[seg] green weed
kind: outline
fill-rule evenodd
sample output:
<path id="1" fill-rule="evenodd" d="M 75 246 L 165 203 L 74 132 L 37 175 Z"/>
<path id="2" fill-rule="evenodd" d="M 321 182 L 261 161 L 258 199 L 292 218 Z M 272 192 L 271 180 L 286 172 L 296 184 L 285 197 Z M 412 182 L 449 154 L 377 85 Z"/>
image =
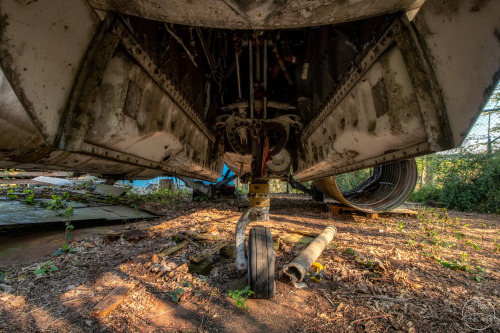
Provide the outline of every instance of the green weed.
<path id="1" fill-rule="evenodd" d="M 233 298 L 235 301 L 235 305 L 239 308 L 247 309 L 248 311 L 248 306 L 245 306 L 245 302 L 246 302 L 248 297 L 255 293 L 254 292 L 250 290 L 250 286 L 247 285 L 243 290 L 233 290 L 235 291 L 230 290 L 229 292 L 229 296 Z"/>
<path id="2" fill-rule="evenodd" d="M 439 260 L 438 262 L 443 266 L 449 268 L 453 270 L 457 270 L 466 271 L 469 267 L 468 265 L 459 263 L 460 262 L 455 261 L 451 261 Z"/>
<path id="3" fill-rule="evenodd" d="M 73 248 L 67 243 L 63 243 L 61 247 L 52 254 L 53 257 L 58 256 L 69 253 L 75 253 L 79 251 L 75 248 Z"/>
<path id="4" fill-rule="evenodd" d="M 178 303 L 180 299 L 181 294 L 184 293 L 184 289 L 180 288 L 178 288 L 168 293 L 168 296 L 170 296 L 172 301 L 176 303 Z"/>
<path id="5" fill-rule="evenodd" d="M 29 195 L 24 199 L 24 203 L 30 205 L 32 205 L 36 203 L 34 197 L 34 191 L 31 189 L 26 189 L 22 192 Z"/>
<path id="6" fill-rule="evenodd" d="M 479 246 L 475 243 L 469 240 L 467 240 L 466 243 L 467 246 L 472 246 L 474 250 L 479 250 L 477 251 L 481 250 L 480 246 Z"/>
<path id="7" fill-rule="evenodd" d="M 45 203 L 41 203 L 41 205 L 46 206 L 47 210 L 58 210 L 66 207 L 66 205 L 63 200 L 62 197 L 54 194 L 51 194 L 51 198 L 53 199 Z"/>
<path id="8" fill-rule="evenodd" d="M 47 273 L 52 273 L 56 271 L 58 271 L 58 267 L 54 265 L 52 265 L 52 260 L 49 260 L 41 264 L 41 266 L 37 269 L 32 272 L 36 275 L 44 275 Z"/>
<path id="9" fill-rule="evenodd" d="M 7 191 L 7 195 L 9 199 L 13 200 L 18 198 L 18 195 L 14 194 L 14 188 L 12 188 Z"/>

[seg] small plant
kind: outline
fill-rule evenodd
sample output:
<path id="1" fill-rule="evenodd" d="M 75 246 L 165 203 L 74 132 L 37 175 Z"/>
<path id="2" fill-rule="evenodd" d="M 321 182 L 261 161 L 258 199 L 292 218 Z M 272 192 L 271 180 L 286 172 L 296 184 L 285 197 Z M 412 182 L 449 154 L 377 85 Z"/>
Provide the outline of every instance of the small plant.
<path id="1" fill-rule="evenodd" d="M 70 232 L 74 229 L 74 225 L 71 224 L 71 217 L 74 212 L 74 210 L 72 206 L 68 206 L 64 211 L 64 215 L 65 215 L 67 219 L 65 222 L 65 240 L 68 241 L 72 240 L 73 239 L 73 235 Z"/>
<path id="2" fill-rule="evenodd" d="M 76 248 L 72 248 L 69 243 L 74 237 L 71 232 L 74 228 L 71 222 L 71 218 L 74 212 L 73 206 L 67 206 L 65 202 L 63 202 L 61 197 L 56 195 L 51 195 L 53 199 L 48 203 L 47 209 L 54 210 L 58 210 L 64 208 L 64 210 L 58 215 L 63 215 L 66 217 L 65 226 L 65 235 L 64 237 L 66 242 L 62 244 L 61 248 L 60 248 L 53 253 L 52 256 L 58 256 L 64 254 L 70 253 L 74 253 L 78 251 Z"/>
<path id="3" fill-rule="evenodd" d="M 12 200 L 17 199 L 18 196 L 15 194 L 14 193 L 14 189 L 12 188 L 8 190 L 7 193 L 8 198 Z"/>
<path id="4" fill-rule="evenodd" d="M 235 304 L 238 308 L 242 308 L 248 310 L 248 306 L 244 305 L 250 295 L 254 294 L 254 292 L 250 290 L 250 286 L 247 285 L 243 290 L 233 290 L 235 291 L 230 290 L 229 292 L 229 296 L 233 298 L 235 300 Z"/>
<path id="5" fill-rule="evenodd" d="M 15 169 L 4 169 L 4 172 L 2 178 L 6 180 L 13 179 L 17 179 L 14 177 L 9 177 L 10 172 L 15 172 Z"/>
<path id="6" fill-rule="evenodd" d="M 475 281 L 479 283 L 485 280 L 486 279 L 479 275 L 474 275 L 473 277 Z"/>
<path id="7" fill-rule="evenodd" d="M 423 252 L 424 258 L 426 258 L 435 259 L 435 255 L 432 253 L 430 253 L 426 251 Z"/>
<path id="8" fill-rule="evenodd" d="M 183 280 L 181 282 L 184 287 L 192 289 L 193 287 L 194 289 L 194 285 L 190 282 Z"/>
<path id="9" fill-rule="evenodd" d="M 58 270 L 58 267 L 54 265 L 52 265 L 52 260 L 49 260 L 41 264 L 40 268 L 36 269 L 33 273 L 36 275 L 45 275 L 46 273 L 50 273 L 54 272 Z"/>
<path id="10" fill-rule="evenodd" d="M 178 303 L 180 299 L 181 294 L 184 293 L 184 289 L 180 288 L 178 288 L 168 293 L 168 296 L 170 296 L 172 301 L 176 303 Z"/>
<path id="11" fill-rule="evenodd" d="M 358 255 L 358 252 L 355 250 L 351 248 L 347 248 L 342 251 L 347 255 L 354 256 Z"/>
<path id="12" fill-rule="evenodd" d="M 466 243 L 467 246 L 472 246 L 474 250 L 481 250 L 480 246 L 479 246 L 475 243 L 469 240 L 467 240 Z"/>
<path id="13" fill-rule="evenodd" d="M 455 270 L 467 271 L 469 267 L 465 264 L 461 264 L 456 261 L 450 261 L 450 262 L 443 260 L 439 260 L 439 262 L 442 266 Z"/>
<path id="14" fill-rule="evenodd" d="M 47 209 L 50 210 L 58 210 L 62 208 L 65 208 L 66 206 L 62 199 L 62 197 L 54 194 L 51 195 L 52 198 L 53 199 L 49 201 L 47 205 Z"/>
<path id="15" fill-rule="evenodd" d="M 113 196 L 114 195 L 110 194 L 104 199 L 105 203 L 114 204 L 118 202 L 118 198 Z"/>
<path id="16" fill-rule="evenodd" d="M 31 189 L 26 189 L 22 192 L 29 195 L 24 199 L 24 203 L 30 205 L 31 205 L 35 204 L 34 193 L 35 192 Z"/>
<path id="17" fill-rule="evenodd" d="M 404 227 L 405 225 L 404 221 L 400 221 L 402 222 L 398 223 L 397 229 L 401 231 Z"/>
<path id="18" fill-rule="evenodd" d="M 72 248 L 68 243 L 64 243 L 61 248 L 60 248 L 53 253 L 52 256 L 58 256 L 69 253 L 75 253 L 79 251 L 75 248 Z"/>

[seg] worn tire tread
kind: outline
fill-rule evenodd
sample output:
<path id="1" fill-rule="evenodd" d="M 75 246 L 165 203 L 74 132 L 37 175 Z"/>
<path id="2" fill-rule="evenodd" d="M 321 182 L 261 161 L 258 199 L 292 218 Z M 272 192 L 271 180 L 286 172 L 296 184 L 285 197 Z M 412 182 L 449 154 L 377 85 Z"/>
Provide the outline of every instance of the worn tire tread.
<path id="1" fill-rule="evenodd" d="M 272 298 L 275 292 L 274 275 L 275 269 L 274 250 L 272 238 L 269 228 L 263 227 L 253 227 L 250 231 L 249 244 L 248 249 L 249 253 L 248 264 L 248 275 L 250 288 L 254 293 L 254 298 L 261 299 Z"/>

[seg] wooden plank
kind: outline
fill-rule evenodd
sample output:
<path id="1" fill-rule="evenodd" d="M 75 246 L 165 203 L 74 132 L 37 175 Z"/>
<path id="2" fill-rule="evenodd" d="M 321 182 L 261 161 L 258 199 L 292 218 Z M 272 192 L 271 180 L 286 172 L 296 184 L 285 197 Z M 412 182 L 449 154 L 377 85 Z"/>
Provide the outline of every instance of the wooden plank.
<path id="1" fill-rule="evenodd" d="M 158 257 L 162 258 L 170 255 L 185 247 L 191 243 L 187 240 L 185 240 L 180 243 L 166 249 L 159 253 L 158 252 Z"/>
<path id="2" fill-rule="evenodd" d="M 30 179 L 1 179 L 0 177 L 0 185 L 24 185 L 28 184 L 43 185 L 51 185 L 51 184 L 43 182 L 37 181 Z"/>
<path id="3" fill-rule="evenodd" d="M 190 257 L 190 261 L 197 263 L 207 258 L 224 247 L 225 246 L 231 242 L 229 241 L 222 241 L 207 249 L 201 251 Z"/>
<path id="4" fill-rule="evenodd" d="M 54 177 L 67 177 L 69 174 L 69 172 L 53 171 L 40 171 L 36 172 L 32 171 L 9 171 L 7 172 L 3 172 L 3 176 L 5 176 L 11 178 L 33 178 L 41 176 Z"/>
<path id="5" fill-rule="evenodd" d="M 123 284 L 116 287 L 109 293 L 98 303 L 94 307 L 89 314 L 95 317 L 101 316 L 105 316 L 112 310 L 118 306 L 125 298 L 136 286 L 133 282 L 129 284 Z"/>
<path id="6" fill-rule="evenodd" d="M 336 216 L 340 215 L 341 211 L 356 211 L 357 213 L 357 210 L 353 209 L 353 208 L 341 205 L 333 204 L 327 204 L 327 205 L 332 213 L 332 214 Z"/>
<path id="7" fill-rule="evenodd" d="M 398 214 L 410 216 L 417 216 L 418 214 L 418 212 L 414 210 L 407 209 L 401 208 L 397 208 L 387 213 Z"/>
<path id="8" fill-rule="evenodd" d="M 360 211 L 353 208 L 341 205 L 328 203 L 327 205 L 333 215 L 339 215 L 343 212 L 347 211 L 354 212 L 358 214 L 363 214 L 370 218 L 376 218 L 380 215 L 382 216 L 399 214 L 398 215 L 416 216 L 418 213 L 417 211 L 401 208 L 397 208 L 390 211 L 376 212 L 371 212 L 373 213 L 368 212 Z"/>
<path id="9" fill-rule="evenodd" d="M 184 230 L 186 231 L 182 231 L 182 233 L 197 240 L 202 241 L 219 241 L 220 239 L 220 237 L 211 235 L 212 234 L 204 233 L 199 233 L 189 230 Z"/>

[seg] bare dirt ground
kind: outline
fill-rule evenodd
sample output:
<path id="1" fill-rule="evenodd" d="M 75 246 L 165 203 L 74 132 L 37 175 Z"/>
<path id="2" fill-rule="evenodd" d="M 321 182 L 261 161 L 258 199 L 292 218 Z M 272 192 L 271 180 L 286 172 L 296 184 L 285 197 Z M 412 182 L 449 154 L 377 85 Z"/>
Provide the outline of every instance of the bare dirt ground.
<path id="1" fill-rule="evenodd" d="M 499 216 L 423 209 L 418 217 L 391 215 L 370 218 L 357 214 L 331 216 L 324 205 L 299 196 L 272 196 L 270 222 L 251 224 L 269 226 L 280 245 L 276 253 L 276 297 L 268 300 L 248 299 L 245 304 L 249 309 L 238 308 L 234 300 L 228 296 L 229 290 L 244 289 L 247 275 L 236 270 L 231 251 L 221 251 L 210 257 L 206 276 L 189 272 L 189 258 L 205 248 L 224 240 L 234 240 L 234 228 L 239 217 L 238 206 L 242 203 L 235 199 L 222 202 L 184 202 L 165 206 L 148 202 L 141 207 L 161 215 L 157 220 L 112 227 L 116 231 L 129 232 L 129 239 L 105 236 L 105 228 L 98 229 L 95 233 L 76 231 L 72 246 L 77 252 L 54 257 L 43 252 L 43 240 L 34 242 L 40 249 L 40 255 L 31 254 L 15 263 L 11 260 L 1 263 L 0 330 L 4 332 L 345 332 L 468 332 L 481 327 L 486 332 L 500 332 L 498 316 L 500 303 Z M 327 225 L 334 225 L 339 230 L 333 241 L 316 261 L 327 267 L 320 282 L 306 279 L 307 288 L 296 289 L 286 277 L 279 277 L 278 271 L 302 250 L 310 239 L 297 231 L 321 232 Z M 92 315 L 93 307 L 117 286 L 132 282 L 136 286 L 118 306 L 104 316 Z M 182 239 L 188 239 L 189 245 L 167 257 L 161 258 L 156 254 L 175 245 Z M 51 260 L 44 275 L 33 274 L 46 260 Z M 210 239 L 204 242 L 184 234 L 189 230 Z M 130 230 L 148 225 L 157 227 L 133 234 Z M 58 269 L 49 272 L 52 265 Z"/>

